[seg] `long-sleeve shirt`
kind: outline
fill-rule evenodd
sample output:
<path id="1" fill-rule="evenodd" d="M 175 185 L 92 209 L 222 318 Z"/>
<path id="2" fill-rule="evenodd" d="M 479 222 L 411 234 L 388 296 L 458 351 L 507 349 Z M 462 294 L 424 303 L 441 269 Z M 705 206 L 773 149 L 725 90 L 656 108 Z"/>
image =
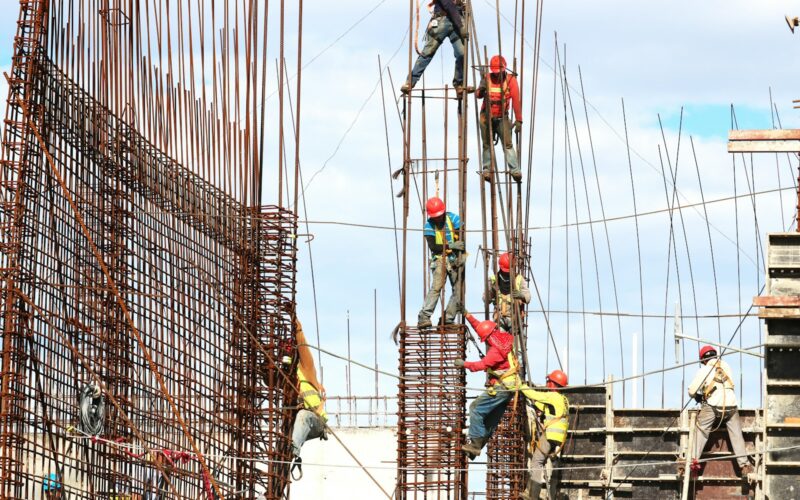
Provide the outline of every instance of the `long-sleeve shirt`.
<path id="1" fill-rule="evenodd" d="M 472 372 L 491 370 L 497 372 L 501 372 L 509 369 L 510 367 L 508 356 L 511 351 L 513 343 L 513 336 L 500 330 L 497 330 L 485 340 L 489 347 L 485 356 L 480 361 L 466 361 L 464 367 Z M 466 318 L 474 330 L 480 322 L 477 318 L 470 314 Z M 491 377 L 490 382 L 495 383 L 498 379 Z"/>
<path id="2" fill-rule="evenodd" d="M 462 9 L 459 2 L 452 0 L 433 0 L 434 10 L 434 15 L 440 15 L 443 13 L 448 16 L 458 31 L 461 32 L 463 27 Z"/>
<path id="3" fill-rule="evenodd" d="M 714 360 L 712 359 L 702 366 L 698 371 L 689 386 L 688 391 L 690 398 L 698 394 L 704 394 L 707 388 L 713 387 L 713 391 L 708 396 L 706 402 L 710 405 L 716 407 L 735 407 L 738 403 L 734 390 L 733 375 L 731 368 L 726 362 L 720 359 Z M 716 370 L 717 362 L 723 373 L 718 374 Z"/>

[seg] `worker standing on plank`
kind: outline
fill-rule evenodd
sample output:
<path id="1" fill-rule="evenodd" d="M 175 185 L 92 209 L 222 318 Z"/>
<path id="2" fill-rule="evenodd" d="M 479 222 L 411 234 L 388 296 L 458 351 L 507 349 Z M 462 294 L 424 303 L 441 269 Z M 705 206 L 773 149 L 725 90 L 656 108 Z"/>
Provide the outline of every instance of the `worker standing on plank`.
<path id="1" fill-rule="evenodd" d="M 688 388 L 689 395 L 702 405 L 697 418 L 697 430 L 691 471 L 698 473 L 702 470 L 698 460 L 701 456 L 711 432 L 723 424 L 727 426 L 730 441 L 740 469 L 741 476 L 746 478 L 753 470 L 746 455 L 746 450 L 737 407 L 737 400 L 734 390 L 733 376 L 730 366 L 724 361 L 718 357 L 716 349 L 711 346 L 703 346 L 700 350 L 699 355 L 702 366 L 698 371 Z"/>
<path id="2" fill-rule="evenodd" d="M 458 231 L 462 228 L 459 215 L 446 211 L 444 202 L 439 197 L 431 197 L 426 204 L 426 209 L 428 217 L 423 233 L 431 253 L 430 268 L 432 274 L 430 287 L 418 316 L 418 328 L 426 328 L 431 326 L 431 317 L 440 298 L 440 294 L 445 284 L 446 278 L 450 281 L 452 292 L 444 313 L 444 324 L 452 324 L 460 308 L 460 293 L 463 274 L 463 268 L 465 245 L 463 241 L 459 241 Z"/>
<path id="3" fill-rule="evenodd" d="M 555 370 L 546 377 L 546 385 L 547 391 L 539 391 L 527 387 L 522 388 L 522 393 L 533 403 L 534 418 L 528 421 L 537 428 L 531 433 L 533 440 L 531 444 L 533 448 L 528 485 L 521 498 L 525 500 L 538 500 L 544 484 L 544 468 L 548 458 L 554 458 L 558 456 L 566 439 L 568 429 L 569 403 L 567 397 L 557 391 L 567 386 L 568 380 L 566 373 L 560 370 Z"/>
<path id="4" fill-rule="evenodd" d="M 518 84 L 515 76 L 507 71 L 506 61 L 501 55 L 496 55 L 491 58 L 488 74 L 484 75 L 476 92 L 476 96 L 483 99 L 480 116 L 480 127 L 482 142 L 482 174 L 485 181 L 490 181 L 492 176 L 492 153 L 495 137 L 502 138 L 505 159 L 510 174 L 517 182 L 521 181 L 522 175 L 520 170 L 518 157 L 513 145 L 513 131 L 521 131 L 522 121 L 522 110 Z M 510 121 L 508 112 L 512 105 L 515 118 L 513 130 Z"/>
<path id="5" fill-rule="evenodd" d="M 499 272 L 489 277 L 488 297 L 484 295 L 484 303 L 490 301 L 494 303 L 494 321 L 505 331 L 512 332 L 512 316 L 516 306 L 521 313 L 525 310 L 523 304 L 528 304 L 531 299 L 531 294 L 527 284 L 520 273 L 516 275 L 512 287 L 510 272 L 512 261 L 510 254 L 506 252 L 501 255 L 498 260 Z"/>
<path id="6" fill-rule="evenodd" d="M 43 495 L 46 500 L 59 500 L 66 497 L 63 496 L 63 487 L 61 482 L 57 473 L 50 473 L 43 481 L 42 485 Z"/>
<path id="7" fill-rule="evenodd" d="M 324 409 L 325 389 L 317 379 L 313 358 L 307 345 L 302 326 L 299 320 L 295 320 L 297 345 L 297 351 L 299 359 L 297 365 L 298 391 L 301 407 L 296 416 L 292 433 L 292 443 L 293 461 L 292 470 L 298 469 L 298 481 L 302 476 L 300 452 L 302 447 L 306 441 L 317 438 L 327 440 L 326 430 L 327 414 Z"/>
<path id="8" fill-rule="evenodd" d="M 414 65 L 410 76 L 400 89 L 402 93 L 407 94 L 416 84 L 437 51 L 445 39 L 449 39 L 452 46 L 455 59 L 455 65 L 453 81 L 453 85 L 459 93 L 463 85 L 464 44 L 468 39 L 468 28 L 465 24 L 464 7 L 465 0 L 432 0 L 429 4 L 429 9 L 432 8 L 432 15 L 426 30 L 426 42 Z"/>
<path id="9" fill-rule="evenodd" d="M 489 375 L 488 388 L 471 403 L 469 410 L 469 442 L 461 448 L 472 460 L 479 455 L 483 447 L 490 438 L 499 423 L 506 408 L 517 393 L 516 389 L 522 386 L 518 374 L 518 364 L 513 352 L 513 336 L 497 327 L 497 324 L 490 320 L 480 321 L 465 311 L 465 317 L 482 341 L 488 343 L 488 351 L 480 361 L 455 360 L 455 367 L 463 367 L 473 372 L 486 371 Z"/>

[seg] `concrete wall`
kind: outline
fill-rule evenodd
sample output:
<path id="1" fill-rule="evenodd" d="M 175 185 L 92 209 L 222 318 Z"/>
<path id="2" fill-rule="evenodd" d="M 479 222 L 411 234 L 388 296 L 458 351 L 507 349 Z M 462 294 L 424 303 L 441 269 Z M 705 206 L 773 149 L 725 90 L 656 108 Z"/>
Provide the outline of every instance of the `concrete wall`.
<path id="1" fill-rule="evenodd" d="M 357 465 L 347 452 L 332 435 L 327 441 L 313 440 L 306 443 L 302 449 L 303 471 L 303 478 L 291 484 L 289 497 L 293 500 L 305 500 L 324 499 L 371 500 L 385 497 L 378 487 Z M 383 469 L 367 469 L 390 495 L 394 492 L 396 476 L 395 470 L 396 456 L 396 428 L 337 428 L 333 431 L 357 457 L 362 464 L 368 467 L 377 466 Z M 312 464 L 335 464 L 339 466 L 321 466 Z"/>

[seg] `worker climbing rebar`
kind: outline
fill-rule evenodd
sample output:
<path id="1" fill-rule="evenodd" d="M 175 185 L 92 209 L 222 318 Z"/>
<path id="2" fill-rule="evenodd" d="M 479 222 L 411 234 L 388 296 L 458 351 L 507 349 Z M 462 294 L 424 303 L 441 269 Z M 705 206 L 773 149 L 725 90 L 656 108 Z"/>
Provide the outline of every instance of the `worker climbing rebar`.
<path id="1" fill-rule="evenodd" d="M 468 28 L 464 21 L 465 0 L 432 0 L 429 4 L 429 8 L 432 8 L 432 15 L 426 29 L 426 42 L 415 63 L 409 76 L 401 88 L 401 92 L 406 94 L 415 86 L 418 81 L 445 39 L 449 39 L 453 49 L 455 64 L 453 80 L 453 85 L 459 93 L 463 85 L 463 64 L 465 48 L 465 44 L 468 40 Z"/>
<path id="2" fill-rule="evenodd" d="M 428 216 L 423 233 L 431 253 L 430 265 L 431 275 L 431 285 L 418 316 L 418 328 L 424 328 L 432 326 L 431 317 L 439 301 L 441 292 L 445 284 L 445 280 L 449 280 L 452 288 L 451 296 L 443 314 L 445 324 L 452 324 L 460 308 L 460 301 L 463 272 L 465 247 L 464 241 L 460 241 L 458 232 L 461 228 L 461 221 L 459 216 L 451 212 L 447 212 L 443 201 L 436 196 L 428 200 L 426 204 L 426 211 Z"/>
<path id="3" fill-rule="evenodd" d="M 498 260 L 499 271 L 489 277 L 489 286 L 486 294 L 483 298 L 485 305 L 490 302 L 494 304 L 493 320 L 505 331 L 512 332 L 512 317 L 516 306 L 520 312 L 524 312 L 524 304 L 528 304 L 531 299 L 531 294 L 526 281 L 521 274 L 517 274 L 512 282 L 510 272 L 513 263 L 510 253 L 506 252 L 501 255 Z"/>
<path id="4" fill-rule="evenodd" d="M 499 55 L 494 55 L 491 59 L 488 73 L 484 74 L 476 91 L 476 96 L 483 99 L 480 116 L 480 127 L 482 142 L 482 177 L 487 181 L 491 180 L 493 170 L 492 159 L 493 146 L 496 138 L 502 139 L 505 160 L 510 174 L 517 182 L 521 181 L 522 176 L 517 153 L 514 148 L 513 139 L 514 132 L 520 132 L 522 125 L 522 109 L 518 84 L 515 75 L 507 71 L 507 64 L 505 58 Z M 512 106 L 515 120 L 512 128 L 509 116 L 509 110 Z"/>
<path id="5" fill-rule="evenodd" d="M 737 406 L 738 404 L 734 389 L 733 375 L 730 366 L 718 356 L 715 347 L 706 345 L 700 349 L 699 355 L 701 366 L 688 388 L 689 396 L 695 399 L 701 406 L 696 425 L 697 433 L 692 458 L 691 469 L 693 474 L 699 475 L 702 467 L 698 460 L 701 456 L 711 432 L 722 425 L 726 425 L 732 448 L 740 469 L 740 474 L 744 479 L 754 470 L 748 459 Z"/>
<path id="6" fill-rule="evenodd" d="M 545 484 L 544 477 L 544 468 L 548 459 L 554 459 L 559 456 L 566 438 L 569 425 L 569 402 L 566 396 L 557 391 L 567 386 L 568 382 L 567 374 L 560 370 L 554 370 L 546 377 L 546 392 L 523 387 L 522 391 L 526 398 L 532 402 L 532 415 L 529 414 L 528 422 L 531 427 L 531 440 L 532 455 L 529 461 L 530 467 L 528 485 L 521 498 L 525 500 L 536 500 L 540 499 L 540 493 Z"/>
<path id="7" fill-rule="evenodd" d="M 292 452 L 293 456 L 292 473 L 297 469 L 297 474 L 294 478 L 298 480 L 302 478 L 302 460 L 300 456 L 302 446 L 306 441 L 314 439 L 327 440 L 326 428 L 327 414 L 324 408 L 325 392 L 324 388 L 317 378 L 313 358 L 308 348 L 301 322 L 295 319 L 298 360 L 297 369 L 299 405 L 302 405 L 296 416 L 292 432 Z"/>

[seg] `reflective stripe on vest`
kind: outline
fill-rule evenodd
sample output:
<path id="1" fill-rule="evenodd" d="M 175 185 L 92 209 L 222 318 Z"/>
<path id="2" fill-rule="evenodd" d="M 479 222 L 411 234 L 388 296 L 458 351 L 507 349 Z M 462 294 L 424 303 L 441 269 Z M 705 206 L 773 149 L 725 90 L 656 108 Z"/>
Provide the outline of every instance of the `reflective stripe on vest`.
<path id="1" fill-rule="evenodd" d="M 503 116 L 510 106 L 511 95 L 508 84 L 508 76 L 505 77 L 502 83 L 497 84 L 493 82 L 490 76 L 488 80 L 488 97 L 490 105 L 491 116 L 496 118 Z"/>
<path id="2" fill-rule="evenodd" d="M 566 438 L 569 424 L 568 425 L 569 404 L 567 398 L 559 393 L 562 398 L 563 410 L 563 416 L 559 417 L 555 417 L 556 409 L 546 403 L 536 402 L 535 406 L 544 413 L 545 417 L 544 424 L 545 435 L 548 440 L 554 441 L 563 444 Z"/>
<path id="3" fill-rule="evenodd" d="M 452 242 L 456 240 L 456 234 L 452 222 L 449 215 L 445 215 L 445 221 L 446 225 L 451 237 Z M 443 245 L 444 237 L 444 229 L 438 229 L 434 228 L 435 234 L 435 243 L 438 245 Z"/>

